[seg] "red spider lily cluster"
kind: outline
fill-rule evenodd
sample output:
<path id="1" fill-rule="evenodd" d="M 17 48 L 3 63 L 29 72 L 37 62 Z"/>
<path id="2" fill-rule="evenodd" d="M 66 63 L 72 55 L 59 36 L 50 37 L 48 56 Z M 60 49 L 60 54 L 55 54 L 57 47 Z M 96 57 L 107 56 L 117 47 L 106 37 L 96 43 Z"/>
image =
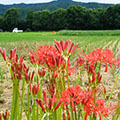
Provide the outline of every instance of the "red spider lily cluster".
<path id="1" fill-rule="evenodd" d="M 31 91 L 33 95 L 37 95 L 39 91 L 39 83 L 35 84 L 37 83 L 34 83 L 33 87 L 30 82 L 29 84 L 30 90 Z"/>
<path id="2" fill-rule="evenodd" d="M 62 92 L 62 98 L 61 96 L 60 101 L 62 101 L 64 111 L 65 109 L 66 111 L 68 107 L 65 106 L 68 106 L 70 103 L 72 106 L 72 111 L 75 111 L 75 107 L 76 108 L 80 105 L 84 107 L 82 108 L 85 112 L 86 110 L 85 119 L 86 120 L 87 120 L 87 116 L 91 114 L 92 113 L 94 113 L 97 117 L 99 114 L 99 119 L 101 120 L 102 117 L 101 116 L 107 117 L 110 113 L 111 115 L 111 112 L 109 112 L 117 108 L 117 106 L 115 107 L 116 106 L 112 107 L 106 107 L 105 104 L 105 100 L 101 98 L 102 99 L 96 99 L 95 101 L 94 92 L 95 91 L 88 90 L 90 91 L 86 90 L 84 90 L 86 91 L 82 90 L 80 86 L 76 85 L 75 87 L 71 87 L 67 89 L 68 90 Z"/>
<path id="3" fill-rule="evenodd" d="M 107 49 L 103 50 L 105 49 L 96 49 L 94 50 L 88 55 L 87 56 L 87 60 L 90 64 L 94 64 L 94 63 L 99 61 L 101 63 L 99 64 L 104 64 L 105 62 L 105 72 L 107 72 L 108 68 L 108 64 L 109 64 L 111 68 L 113 64 L 116 68 L 116 59 L 113 59 L 113 56 L 114 54 L 111 50 Z"/>
<path id="4" fill-rule="evenodd" d="M 111 115 L 112 115 L 115 120 L 119 120 L 119 114 L 117 114 L 120 109 L 119 98 L 113 106 L 108 106 L 115 86 L 117 81 L 117 79 L 108 99 L 105 92 L 107 92 L 105 86 L 100 90 L 98 89 L 101 84 L 102 78 L 102 68 L 106 67 L 105 68 L 105 72 L 108 72 L 109 66 L 115 69 L 120 63 L 119 57 L 113 58 L 114 53 L 108 49 L 96 49 L 88 54 L 84 52 L 77 57 L 72 53 L 79 49 L 78 45 L 73 43 L 69 40 L 65 41 L 61 40 L 62 41 L 55 41 L 55 46 L 47 45 L 42 45 L 37 48 L 29 50 L 29 56 L 32 67 L 27 66 L 24 61 L 24 56 L 21 55 L 18 60 L 18 54 L 16 54 L 16 49 L 10 50 L 10 54 L 7 58 L 4 48 L 0 48 L 0 52 L 9 68 L 13 84 L 13 96 L 10 119 L 13 120 L 18 120 L 16 119 L 22 120 L 23 115 L 22 114 L 24 111 L 26 116 L 27 120 L 30 120 L 30 118 L 37 120 L 40 118 L 42 120 L 46 117 L 52 120 L 51 117 L 57 120 L 81 120 L 79 119 L 88 120 L 97 120 L 97 119 L 101 120 Z M 24 96 L 27 89 L 27 106 L 24 105 Z M 86 78 L 82 78 L 82 73 L 84 74 L 85 71 L 87 74 L 87 80 L 83 80 Z M 7 113 L 3 115 L 0 114 L 0 120 L 5 117 Z M 22 82 L 22 92 L 20 89 L 20 82 Z M 75 63 L 72 62 L 73 57 L 74 59 Z M 77 80 L 73 80 L 73 78 L 77 78 Z M 73 74 L 73 76 L 70 75 Z"/>
<path id="5" fill-rule="evenodd" d="M 54 48 L 56 47 L 45 45 L 41 46 L 39 46 L 37 50 L 30 50 L 30 60 L 33 65 L 34 63 L 41 64 L 46 64 L 47 60 L 48 58 L 49 60 L 49 58 L 51 54 L 51 53 L 55 55 L 59 54 L 58 53 L 56 49 Z"/>
<path id="6" fill-rule="evenodd" d="M 43 91 L 43 98 L 44 98 L 45 108 L 43 104 L 42 100 L 36 99 L 36 101 L 42 109 L 43 112 L 51 112 L 51 111 L 56 111 L 59 107 L 60 106 L 62 101 L 59 101 L 58 104 L 55 106 L 55 97 L 57 96 L 54 94 L 52 98 L 51 97 L 48 98 L 49 99 L 49 102 L 47 102 L 47 96 L 46 96 L 46 92 L 45 91 Z M 55 107 L 54 106 L 55 106 Z"/>

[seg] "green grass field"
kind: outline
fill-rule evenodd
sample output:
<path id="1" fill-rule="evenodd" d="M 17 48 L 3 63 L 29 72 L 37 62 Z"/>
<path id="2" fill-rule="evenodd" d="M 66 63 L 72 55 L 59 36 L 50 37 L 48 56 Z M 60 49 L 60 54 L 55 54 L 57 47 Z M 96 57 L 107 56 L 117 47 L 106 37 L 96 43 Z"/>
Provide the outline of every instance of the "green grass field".
<path id="1" fill-rule="evenodd" d="M 53 34 L 52 32 L 33 32 L 15 33 L 0 33 L 0 47 L 4 48 L 8 51 L 13 48 L 16 47 L 19 49 L 22 49 L 23 46 L 21 45 L 25 45 L 31 47 L 35 42 L 37 45 L 48 44 L 54 44 L 54 40 L 60 41 L 61 40 L 68 40 L 68 39 L 72 41 L 73 42 L 78 43 L 80 47 L 84 48 L 83 49 L 87 47 L 92 48 L 90 49 L 100 48 L 102 47 L 110 41 L 120 40 L 120 30 L 108 31 L 68 31 L 64 30 Z"/>

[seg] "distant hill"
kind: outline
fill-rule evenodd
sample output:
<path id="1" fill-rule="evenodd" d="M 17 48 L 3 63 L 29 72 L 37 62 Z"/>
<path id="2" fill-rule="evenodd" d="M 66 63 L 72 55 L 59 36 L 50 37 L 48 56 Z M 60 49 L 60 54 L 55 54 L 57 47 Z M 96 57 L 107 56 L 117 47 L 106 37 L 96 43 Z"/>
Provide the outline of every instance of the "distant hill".
<path id="1" fill-rule="evenodd" d="M 91 2 L 89 3 L 77 2 L 70 0 L 54 0 L 54 1 L 46 3 L 41 3 L 31 4 L 27 4 L 23 3 L 19 4 L 6 5 L 0 4 L 0 15 L 3 16 L 6 10 L 10 8 L 17 8 L 21 11 L 21 15 L 24 19 L 28 11 L 33 10 L 33 11 L 37 11 L 45 9 L 51 11 L 53 11 L 59 8 L 63 8 L 65 9 L 72 5 L 78 5 L 88 8 L 106 8 L 112 5 L 113 4 L 106 4 Z"/>

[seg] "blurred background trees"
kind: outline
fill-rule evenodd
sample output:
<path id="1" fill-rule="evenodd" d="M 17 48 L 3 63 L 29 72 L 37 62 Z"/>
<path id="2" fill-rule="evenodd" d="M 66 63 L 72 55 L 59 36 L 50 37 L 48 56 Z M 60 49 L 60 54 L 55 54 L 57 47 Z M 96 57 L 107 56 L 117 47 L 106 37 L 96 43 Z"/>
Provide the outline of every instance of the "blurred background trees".
<path id="1" fill-rule="evenodd" d="M 47 10 L 37 11 L 29 11 L 25 19 L 23 19 L 20 13 L 19 9 L 13 8 L 8 9 L 5 13 L 4 16 L 0 16 L 0 29 L 2 29 L 5 31 L 12 31 L 12 29 L 16 27 L 19 29 L 21 29 L 31 31 L 51 31 L 55 30 L 56 31 L 65 29 L 72 30 L 107 30 L 120 29 L 120 4 L 116 4 L 118 5 L 114 5 L 107 8 L 100 8 L 88 9 L 84 7 L 82 7 L 78 5 L 73 5 L 69 7 L 66 9 L 60 8 L 56 10 L 51 12 Z"/>

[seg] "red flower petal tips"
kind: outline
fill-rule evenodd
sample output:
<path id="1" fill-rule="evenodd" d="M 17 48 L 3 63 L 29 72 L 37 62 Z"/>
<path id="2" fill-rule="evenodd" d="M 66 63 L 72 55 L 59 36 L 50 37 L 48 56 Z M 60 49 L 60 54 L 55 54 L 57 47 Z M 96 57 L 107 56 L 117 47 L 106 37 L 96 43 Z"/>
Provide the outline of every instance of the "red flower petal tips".
<path id="1" fill-rule="evenodd" d="M 116 64 L 113 57 L 114 54 L 111 50 L 107 49 L 103 50 L 105 49 L 96 49 L 94 50 L 88 55 L 87 54 L 87 59 L 88 63 L 93 64 L 98 61 L 102 64 L 105 63 L 105 72 L 107 72 L 108 68 L 108 64 L 109 64 L 111 68 L 113 64 L 116 68 Z"/>
<path id="2" fill-rule="evenodd" d="M 0 52 L 2 55 L 5 61 L 6 61 L 6 54 L 5 49 L 4 47 L 2 51 L 2 48 L 0 48 Z"/>

